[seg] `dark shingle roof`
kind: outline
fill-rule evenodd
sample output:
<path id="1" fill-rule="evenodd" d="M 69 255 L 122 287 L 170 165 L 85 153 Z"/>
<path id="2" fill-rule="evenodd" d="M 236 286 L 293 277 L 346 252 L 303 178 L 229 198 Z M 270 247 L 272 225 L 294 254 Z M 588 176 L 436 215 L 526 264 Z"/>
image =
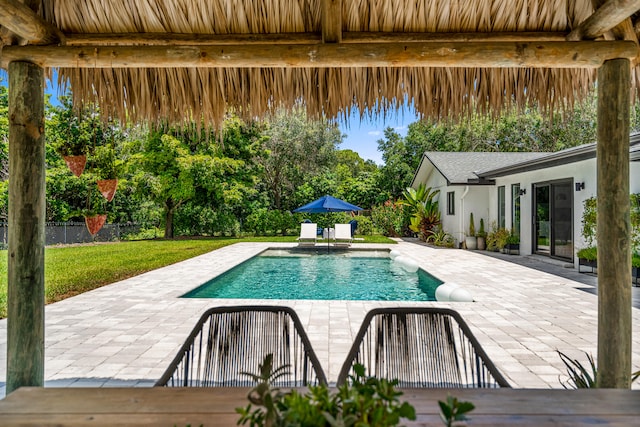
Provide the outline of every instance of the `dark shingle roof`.
<path id="1" fill-rule="evenodd" d="M 451 184 L 467 184 L 479 181 L 479 178 L 475 172 L 484 171 L 489 169 L 500 168 L 540 158 L 550 154 L 551 153 L 511 152 L 425 152 L 424 155 L 447 180 Z"/>

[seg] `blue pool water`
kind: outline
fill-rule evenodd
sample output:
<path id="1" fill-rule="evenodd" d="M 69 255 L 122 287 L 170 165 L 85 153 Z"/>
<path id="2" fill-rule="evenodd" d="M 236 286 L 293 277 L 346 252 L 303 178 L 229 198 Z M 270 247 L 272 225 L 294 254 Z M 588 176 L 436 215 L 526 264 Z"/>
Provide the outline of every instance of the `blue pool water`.
<path id="1" fill-rule="evenodd" d="M 435 288 L 443 282 L 419 268 L 417 273 L 410 273 L 392 262 L 386 251 L 344 251 L 331 253 L 288 250 L 268 250 L 252 258 L 184 295 L 189 298 L 290 299 L 317 300 L 373 300 L 396 301 L 435 301 Z"/>

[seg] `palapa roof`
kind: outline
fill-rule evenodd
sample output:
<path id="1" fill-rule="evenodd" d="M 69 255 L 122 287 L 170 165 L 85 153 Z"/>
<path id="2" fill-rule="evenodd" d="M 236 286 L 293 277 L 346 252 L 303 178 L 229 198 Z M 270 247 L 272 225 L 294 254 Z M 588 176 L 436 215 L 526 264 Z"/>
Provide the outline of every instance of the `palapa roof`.
<path id="1" fill-rule="evenodd" d="M 72 86 L 75 105 L 96 101 L 103 112 L 131 120 L 180 122 L 196 118 L 217 126 L 231 108 L 245 117 L 261 116 L 271 108 L 304 102 L 310 115 L 345 116 L 356 106 L 362 113 L 383 112 L 408 100 L 421 115 L 433 118 L 458 117 L 472 112 L 493 113 L 535 102 L 544 109 L 570 106 L 593 90 L 598 66 L 606 59 L 623 57 L 633 59 L 637 54 L 637 45 L 610 40 L 637 40 L 633 25 L 639 1 L 610 1 L 598 9 L 602 16 L 595 15 L 591 0 L 429 0 L 421 1 L 387 0 L 31 0 L 0 0 L 0 32 L 4 46 L 0 59 L 4 68 L 11 60 L 29 60 L 48 68 L 57 68 L 61 81 Z M 28 7 L 35 11 L 30 17 Z"/>

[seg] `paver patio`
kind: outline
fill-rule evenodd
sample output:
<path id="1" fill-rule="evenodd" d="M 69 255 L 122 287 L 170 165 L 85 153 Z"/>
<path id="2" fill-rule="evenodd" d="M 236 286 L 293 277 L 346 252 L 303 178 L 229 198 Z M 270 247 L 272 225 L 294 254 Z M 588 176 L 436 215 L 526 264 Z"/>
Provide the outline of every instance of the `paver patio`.
<path id="1" fill-rule="evenodd" d="M 442 249 L 402 241 L 395 245 L 361 244 L 351 246 L 358 248 L 386 248 L 395 249 L 418 261 L 420 266 L 445 282 L 454 282 L 471 291 L 474 303 L 341 301 L 183 299 L 179 296 L 269 247 L 291 247 L 295 244 L 261 243 L 239 243 L 46 306 L 45 380 L 47 386 L 151 386 L 161 375 L 203 311 L 209 307 L 219 305 L 273 304 L 291 306 L 299 315 L 330 381 L 335 381 L 342 363 L 366 312 L 374 307 L 418 305 L 450 307 L 461 313 L 486 351 L 514 388 L 561 388 L 558 377 L 566 373 L 555 349 L 586 362 L 583 351 L 597 354 L 597 296 L 580 290 L 586 286 L 576 281 L 470 251 Z M 640 370 L 640 309 L 633 308 L 633 370 Z M 0 321 L 0 396 L 4 396 L 6 361 L 6 319 Z"/>

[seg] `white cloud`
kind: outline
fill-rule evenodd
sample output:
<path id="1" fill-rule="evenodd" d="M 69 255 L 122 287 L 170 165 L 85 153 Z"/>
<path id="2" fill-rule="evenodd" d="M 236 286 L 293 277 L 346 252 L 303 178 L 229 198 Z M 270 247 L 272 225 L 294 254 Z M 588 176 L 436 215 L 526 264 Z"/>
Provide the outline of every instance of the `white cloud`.
<path id="1" fill-rule="evenodd" d="M 407 129 L 407 126 L 405 125 L 400 126 L 394 127 L 394 130 L 399 131 Z"/>
<path id="2" fill-rule="evenodd" d="M 382 134 L 382 131 L 370 131 L 369 130 L 368 135 L 374 136 L 378 136 Z"/>

